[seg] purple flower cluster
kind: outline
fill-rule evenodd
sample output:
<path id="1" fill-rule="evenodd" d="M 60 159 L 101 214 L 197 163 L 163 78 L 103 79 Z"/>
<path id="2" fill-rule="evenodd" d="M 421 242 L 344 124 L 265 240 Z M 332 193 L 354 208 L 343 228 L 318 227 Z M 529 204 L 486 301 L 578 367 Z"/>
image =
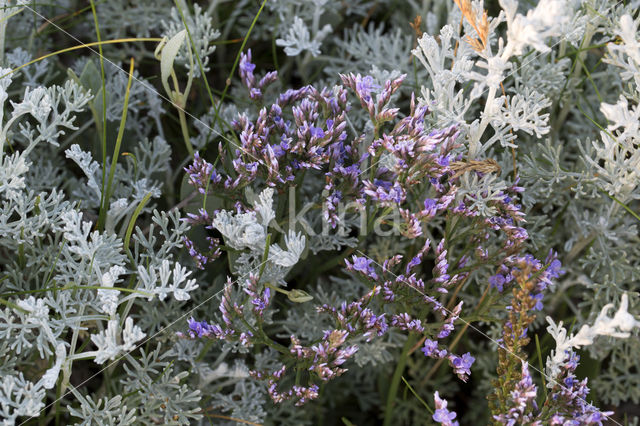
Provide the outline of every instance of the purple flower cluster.
<path id="1" fill-rule="evenodd" d="M 557 258 L 557 254 L 551 249 L 544 264 L 528 253 L 523 256 L 515 255 L 507 257 L 499 267 L 497 273 L 489 278 L 489 283 L 500 292 L 504 291 L 504 286 L 513 282 L 516 274 L 526 269 L 529 273 L 529 277 L 536 276 L 536 282 L 535 291 L 531 295 L 537 302 L 535 308 L 537 310 L 542 310 L 543 306 L 542 302 L 544 290 L 554 282 L 552 280 L 557 278 L 565 272 L 561 267 L 561 263 Z"/>
<path id="2" fill-rule="evenodd" d="M 296 400 L 295 405 L 298 406 L 304 405 L 308 401 L 315 399 L 319 396 L 319 387 L 314 384 L 307 387 L 296 385 L 292 386 L 289 390 L 282 392 L 278 391 L 277 387 L 278 383 L 284 376 L 287 370 L 286 366 L 283 365 L 280 369 L 270 374 L 268 373 L 256 371 L 250 371 L 250 375 L 255 378 L 261 380 L 266 380 L 268 385 L 268 393 L 274 403 L 281 403 L 288 400 Z"/>
<path id="3" fill-rule="evenodd" d="M 439 331 L 438 336 L 437 334 L 438 340 L 449 336 L 454 329 L 454 323 L 459 317 L 460 313 L 462 309 L 463 301 L 461 301 L 449 314 L 447 318 Z"/>
<path id="4" fill-rule="evenodd" d="M 572 352 L 567 352 L 564 365 L 562 371 L 558 377 L 550 379 L 555 381 L 544 403 L 540 408 L 536 402 L 537 388 L 533 382 L 526 362 L 522 361 L 521 377 L 510 394 L 510 408 L 505 412 L 493 416 L 495 421 L 508 425 L 523 424 L 541 426 L 546 424 L 562 426 L 569 425 L 596 425 L 600 426 L 614 413 L 610 411 L 602 412 L 586 401 L 589 391 L 586 378 L 579 382 L 573 374 L 579 362 L 579 356 Z"/>
<path id="5" fill-rule="evenodd" d="M 183 242 L 188 251 L 189 254 L 195 262 L 195 266 L 200 269 L 204 269 L 204 265 L 213 260 L 217 259 L 222 253 L 219 247 L 220 243 L 219 238 L 207 237 L 205 238 L 209 243 L 208 251 L 205 253 L 200 252 L 195 246 L 193 242 L 187 237 L 183 237 Z M 208 217 L 208 215 L 203 215 L 199 217 Z M 187 218 L 188 223 L 192 221 Z"/>
<path id="6" fill-rule="evenodd" d="M 420 333 L 424 333 L 424 328 L 420 319 L 412 319 L 410 315 L 406 313 L 402 313 L 400 314 L 392 316 L 391 325 L 402 330 L 407 331 L 411 331 Z"/>
<path id="7" fill-rule="evenodd" d="M 378 276 L 375 271 L 375 268 L 372 266 L 373 260 L 365 257 L 353 255 L 351 264 L 348 260 L 345 260 L 345 263 L 347 270 L 356 271 L 361 273 L 365 276 L 374 280 L 378 280 Z"/>
<path id="8" fill-rule="evenodd" d="M 463 284 L 472 272 L 491 264 L 500 266 L 489 282 L 501 292 L 523 269 L 536 276 L 536 307 L 541 307 L 541 293 L 562 271 L 559 261 L 551 254 L 544 265 L 531 256 L 520 254 L 528 233 L 520 226 L 524 216 L 514 199 L 522 189 L 515 184 L 492 202 L 492 216 L 480 215 L 469 198 L 458 195 L 460 169 L 464 164 L 456 126 L 434 130 L 427 127 L 428 107 L 417 105 L 412 96 L 409 114 L 399 119 L 399 109 L 389 107 L 391 98 L 401 85 L 404 76 L 378 87 L 372 77 L 351 74 L 340 76 L 345 87 L 319 90 L 311 86 L 284 92 L 270 105 L 263 106 L 264 88 L 276 79 L 277 73 L 269 73 L 258 82 L 249 52 L 241 57 L 240 76 L 252 99 L 260 108 L 254 120 L 242 114 L 232 123 L 241 143 L 233 153 L 219 152 L 223 170 L 218 171 L 198 155 L 187 169 L 190 183 L 201 193 L 215 191 L 236 202 L 237 211 L 245 209 L 238 194 L 243 187 L 252 184 L 266 185 L 282 191 L 288 186 L 301 186 L 306 176 L 325 179 L 322 197 L 323 217 L 334 228 L 344 220 L 340 215 L 340 204 L 354 205 L 376 218 L 391 210 L 399 212 L 400 223 L 393 223 L 411 244 L 410 254 L 396 254 L 379 263 L 361 253 L 344 260 L 345 270 L 359 275 L 371 289 L 359 299 L 336 306 L 323 305 L 316 308 L 318 312 L 330 316 L 334 322 L 321 337 L 306 346 L 293 334 L 289 348 L 271 340 L 262 327 L 264 316 L 275 294 L 254 276 L 241 291 L 228 283 L 219 307 L 222 320 L 221 326 L 190 320 L 188 338 L 206 337 L 238 342 L 247 346 L 267 344 L 281 353 L 282 367 L 273 372 L 251 371 L 252 376 L 267 381 L 272 401 L 295 400 L 298 405 L 318 397 L 318 383 L 334 379 L 346 371 L 345 364 L 359 349 L 353 342 L 363 337 L 368 341 L 385 334 L 389 327 L 425 336 L 423 355 L 437 359 L 447 359 L 455 374 L 463 381 L 468 381 L 475 358 L 469 352 L 459 356 L 448 351 L 438 340 L 449 337 L 462 313 L 463 303 L 451 289 Z M 474 232 L 465 240 L 466 250 L 448 232 L 433 248 L 432 258 L 425 262 L 432 242 L 422 236 L 434 234 L 427 228 L 443 218 L 464 222 Z M 347 135 L 347 114 L 350 109 L 346 87 L 352 90 L 373 123 L 373 135 Z M 436 413 L 432 419 L 443 424 L 455 424 L 455 414 L 446 409 L 447 403 L 436 394 Z M 305 371 L 304 383 L 282 390 L 284 383 L 290 382 L 294 365 L 296 371 Z M 205 210 L 188 218 L 189 223 L 210 225 L 211 219 Z M 185 242 L 197 264 L 204 265 L 210 257 L 198 253 L 191 242 Z M 517 395 L 519 408 L 531 392 L 524 381 Z M 220 253 L 213 242 L 209 252 Z M 463 173 L 481 173 L 470 168 Z"/>
<path id="9" fill-rule="evenodd" d="M 439 347 L 438 342 L 430 339 L 426 339 L 423 348 L 421 349 L 425 356 L 437 359 L 447 358 L 451 367 L 453 368 L 456 375 L 462 380 L 466 382 L 471 373 L 470 369 L 476 359 L 470 353 L 466 353 L 461 356 L 456 355 L 443 348 Z"/>
<path id="10" fill-rule="evenodd" d="M 337 330 L 325 331 L 321 342 L 310 347 L 303 347 L 295 336 L 291 336 L 292 345 L 289 351 L 301 362 L 307 361 L 311 363 L 309 371 L 314 372 L 320 380 L 325 381 L 330 380 L 348 371 L 340 367 L 357 352 L 358 346 L 349 346 L 342 348 L 349 334 L 346 330 Z"/>
<path id="11" fill-rule="evenodd" d="M 184 169 L 188 176 L 188 182 L 196 188 L 200 194 L 205 194 L 211 184 L 215 185 L 221 183 L 222 177 L 217 172 L 212 165 L 200 157 L 199 153 L 195 151 L 193 163 Z"/>
<path id="12" fill-rule="evenodd" d="M 358 300 L 350 303 L 343 302 L 339 309 L 326 304 L 317 308 L 318 312 L 330 314 L 340 327 L 345 329 L 354 335 L 362 335 L 368 341 L 372 340 L 376 335 L 381 336 L 385 334 L 388 329 L 388 325 L 384 314 L 376 315 L 371 308 L 368 307 L 372 300 L 380 291 L 380 287 L 376 287 Z"/>
<path id="13" fill-rule="evenodd" d="M 349 152 L 341 148 L 346 136 L 346 112 L 347 108 L 346 91 L 340 89 L 335 93 L 327 89 L 319 91 L 310 85 L 294 91 L 289 91 L 283 95 L 269 108 L 263 107 L 259 112 L 257 120 L 253 122 L 243 115 L 233 122 L 234 129 L 239 132 L 240 145 L 236 151 L 232 165 L 237 177 L 227 177 L 224 182 L 224 189 L 232 190 L 240 185 L 251 182 L 260 176 L 266 180 L 267 185 L 272 186 L 285 184 L 293 181 L 297 172 L 303 170 L 319 170 L 333 161 L 339 160 L 344 163 L 343 157 L 349 157 Z M 288 108 L 294 121 L 288 120 Z"/>
<path id="14" fill-rule="evenodd" d="M 512 407 L 505 413 L 493 416 L 493 419 L 505 425 L 525 424 L 538 425 L 543 424 L 534 418 L 536 417 L 531 411 L 537 411 L 538 407 L 535 400 L 537 395 L 537 387 L 533 382 L 526 362 L 522 360 L 522 377 L 519 382 L 515 385 L 515 389 L 511 393 L 511 397 Z"/>
<path id="15" fill-rule="evenodd" d="M 586 378 L 581 381 L 578 380 L 574 374 L 579 362 L 580 356 L 572 352 L 567 351 L 565 360 L 560 375 L 555 379 L 555 383 L 550 392 L 547 400 L 554 408 L 555 413 L 551 419 L 550 424 L 555 425 L 564 425 L 568 421 L 575 422 L 572 424 L 589 425 L 602 425 L 605 420 L 614 413 L 610 411 L 602 412 L 586 401 L 589 391 Z"/>
<path id="16" fill-rule="evenodd" d="M 249 295 L 251 303 L 254 307 L 253 308 L 253 313 L 262 319 L 264 312 L 268 306 L 271 300 L 272 295 L 272 291 L 270 287 L 265 287 L 261 295 L 258 289 L 259 287 L 258 282 L 260 281 L 258 276 L 251 274 L 249 278 L 247 288 L 244 289 L 244 292 Z"/>

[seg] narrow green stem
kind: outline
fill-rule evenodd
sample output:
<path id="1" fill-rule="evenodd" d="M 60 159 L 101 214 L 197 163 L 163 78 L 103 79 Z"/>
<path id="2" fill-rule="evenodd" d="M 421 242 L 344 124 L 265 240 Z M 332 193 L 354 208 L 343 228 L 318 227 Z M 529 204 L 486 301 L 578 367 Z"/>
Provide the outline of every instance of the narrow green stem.
<path id="1" fill-rule="evenodd" d="M 106 163 L 107 159 L 106 144 L 107 135 L 106 102 L 106 81 L 102 43 L 96 9 L 94 0 L 90 0 L 91 8 L 95 26 L 98 45 L 101 72 L 102 90 L 102 105 L 101 142 L 103 166 L 102 169 L 102 182 L 100 208 L 97 226 L 98 230 L 103 230 L 106 220 L 105 196 L 106 178 Z M 96 124 L 99 120 L 96 116 Z"/>
<path id="2" fill-rule="evenodd" d="M 435 413 L 433 411 L 428 405 L 417 393 L 409 383 L 403 375 L 402 380 L 410 391 L 423 405 L 429 412 L 431 414 Z"/>
<path id="3" fill-rule="evenodd" d="M 537 332 L 535 335 L 535 340 L 538 359 L 539 367 L 540 371 L 544 373 L 541 376 L 542 382 L 542 386 L 546 400 L 548 395 L 547 390 L 545 377 L 544 370 L 545 372 L 544 367 L 542 361 L 542 357 L 540 344 L 538 336 Z"/>
<path id="4" fill-rule="evenodd" d="M 106 218 L 110 203 L 110 199 L 113 190 L 112 186 L 115 175 L 115 171 L 124 133 L 127 116 L 128 106 L 133 75 L 134 65 L 134 60 L 132 57 L 131 59 L 128 82 L 126 88 L 123 109 L 122 115 L 112 159 L 108 177 L 106 192 L 103 205 L 105 223 L 106 225 Z"/>
<path id="5" fill-rule="evenodd" d="M 0 64 L 4 64 L 5 41 L 6 28 L 8 19 L 9 17 L 3 9 L 0 13 Z M 6 7 L 2 8 L 6 10 Z"/>
<path id="6" fill-rule="evenodd" d="M 185 145 L 190 156 L 194 156 L 194 150 L 190 140 L 186 118 L 185 112 L 183 108 L 177 108 L 178 112 L 180 121 L 181 129 L 183 138 L 185 142 Z"/>
<path id="7" fill-rule="evenodd" d="M 19 311 L 25 314 L 27 314 L 31 313 L 31 312 L 5 299 L 1 298 L 0 299 L 0 305 L 3 305 L 15 310 Z"/>
<path id="8" fill-rule="evenodd" d="M 70 382 L 71 372 L 72 371 L 73 359 L 77 345 L 80 330 L 81 330 L 80 323 L 74 330 L 71 339 L 68 357 L 66 362 L 64 363 L 63 372 L 63 377 L 60 383 L 60 394 L 64 394 Z M 84 313 L 85 307 L 87 305 L 81 304 L 78 314 L 78 318 L 81 318 Z M 56 412 L 60 412 L 57 409 Z"/>
<path id="9" fill-rule="evenodd" d="M 60 409 L 61 399 L 62 401 L 61 395 L 63 394 L 62 387 L 62 381 L 58 380 L 58 386 L 56 387 L 56 391 L 55 414 L 55 425 L 58 426 L 60 425 L 61 416 L 62 412 Z"/>
<path id="10" fill-rule="evenodd" d="M 266 283 L 265 286 L 269 288 L 275 290 L 273 291 L 279 292 L 283 294 L 288 296 L 289 295 L 289 291 L 282 289 L 269 283 Z"/>
<path id="11" fill-rule="evenodd" d="M 393 375 L 389 390 L 387 395 L 387 399 L 383 426 L 391 426 L 393 418 L 392 414 L 395 401 L 398 390 L 407 360 L 409 352 L 416 340 L 416 336 L 410 333 L 403 347 L 402 352 Z"/>

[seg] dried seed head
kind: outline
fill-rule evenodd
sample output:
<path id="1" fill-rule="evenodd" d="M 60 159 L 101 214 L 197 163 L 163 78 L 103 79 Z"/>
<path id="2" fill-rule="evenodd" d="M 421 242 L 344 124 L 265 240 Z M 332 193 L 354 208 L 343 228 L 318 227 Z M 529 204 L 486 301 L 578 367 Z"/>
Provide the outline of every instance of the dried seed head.
<path id="1" fill-rule="evenodd" d="M 461 11 L 463 16 L 475 30 L 479 38 L 473 38 L 468 35 L 464 38 L 466 42 L 470 44 L 473 49 L 479 52 L 483 51 L 487 45 L 489 33 L 489 27 L 487 11 L 483 10 L 482 16 L 479 19 L 474 12 L 470 0 L 454 0 L 454 1 Z"/>
<path id="2" fill-rule="evenodd" d="M 475 170 L 482 173 L 488 173 L 495 172 L 500 175 L 501 168 L 495 160 L 491 159 L 487 159 L 479 161 L 481 160 L 458 161 L 451 163 L 450 168 L 456 172 L 453 178 L 456 178 L 465 173 L 470 171 Z"/>

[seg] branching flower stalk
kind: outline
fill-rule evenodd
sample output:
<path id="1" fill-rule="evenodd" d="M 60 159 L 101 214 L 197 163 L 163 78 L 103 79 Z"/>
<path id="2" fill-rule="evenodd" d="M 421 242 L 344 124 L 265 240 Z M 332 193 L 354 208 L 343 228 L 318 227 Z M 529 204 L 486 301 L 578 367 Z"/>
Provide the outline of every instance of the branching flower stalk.
<path id="1" fill-rule="evenodd" d="M 536 279 L 532 277 L 532 265 L 528 264 L 524 258 L 512 272 L 514 280 L 511 305 L 508 311 L 508 318 L 503 326 L 502 341 L 498 349 L 498 365 L 497 369 L 498 377 L 494 384 L 495 393 L 488 398 L 494 415 L 508 410 L 512 398 L 511 393 L 518 382 L 522 379 L 521 366 L 527 356 L 524 350 L 530 340 L 527 334 L 528 329 L 535 318 L 534 309 L 539 302 L 534 296 L 536 289 Z"/>

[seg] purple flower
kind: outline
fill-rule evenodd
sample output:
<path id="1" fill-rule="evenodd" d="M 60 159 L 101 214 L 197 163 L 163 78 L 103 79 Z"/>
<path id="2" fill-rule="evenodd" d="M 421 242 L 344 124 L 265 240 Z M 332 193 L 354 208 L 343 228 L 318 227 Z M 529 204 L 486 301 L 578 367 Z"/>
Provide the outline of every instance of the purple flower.
<path id="1" fill-rule="evenodd" d="M 533 296 L 533 299 L 536 300 L 536 303 L 533 309 L 539 311 L 541 311 L 542 310 L 544 306 L 542 302 L 544 295 L 543 293 L 538 293 Z"/>
<path id="2" fill-rule="evenodd" d="M 359 257 L 353 254 L 352 259 L 353 263 L 351 263 L 347 260 L 344 260 L 348 270 L 354 270 L 360 272 L 369 277 L 377 281 L 378 277 L 374 269 L 371 265 L 373 261 L 365 257 Z"/>
<path id="3" fill-rule="evenodd" d="M 453 420 L 457 417 L 456 413 L 447 409 L 448 402 L 445 400 L 440 398 L 437 390 L 434 395 L 434 398 L 436 409 L 432 417 L 434 421 L 438 422 L 444 426 L 456 426 L 460 424 Z"/>
<path id="4" fill-rule="evenodd" d="M 557 278 L 566 272 L 562 268 L 561 262 L 557 258 L 557 254 L 552 250 L 550 250 L 548 255 L 545 261 L 549 265 L 544 272 L 544 279 L 549 280 Z"/>
<path id="5" fill-rule="evenodd" d="M 576 369 L 578 365 L 580 358 L 580 356 L 574 352 L 565 351 L 567 353 L 569 358 L 565 361 L 565 364 L 566 368 L 572 371 Z"/>
<path id="6" fill-rule="evenodd" d="M 424 209 L 423 213 L 427 216 L 435 216 L 435 215 L 437 211 L 437 200 L 429 198 L 426 198 L 424 202 Z"/>
<path id="7" fill-rule="evenodd" d="M 239 65 L 239 70 L 244 73 L 253 73 L 255 69 L 256 65 L 251 62 L 252 59 L 251 54 L 251 49 L 248 49 L 247 53 L 241 53 L 241 57 Z"/>
<path id="8" fill-rule="evenodd" d="M 421 264 L 422 260 L 422 255 L 420 252 L 419 254 L 412 258 L 410 262 L 407 265 L 406 269 L 406 273 L 409 274 L 412 269 L 417 266 Z"/>
<path id="9" fill-rule="evenodd" d="M 198 152 L 194 152 L 194 159 L 192 164 L 184 169 L 189 174 L 189 184 L 193 185 L 202 194 L 204 194 L 207 188 L 210 179 L 215 184 L 220 182 L 222 178 L 215 170 L 212 164 L 201 158 Z"/>
<path id="10" fill-rule="evenodd" d="M 445 156 L 438 157 L 437 161 L 436 159 L 437 164 L 444 167 L 449 166 L 450 162 L 449 156 L 447 155 L 443 155 Z"/>
<path id="11" fill-rule="evenodd" d="M 332 130 L 334 124 L 334 120 L 330 119 L 328 119 L 326 120 L 327 128 L 328 130 Z"/>
<path id="12" fill-rule="evenodd" d="M 189 329 L 199 337 L 208 336 L 210 333 L 211 326 L 205 321 L 200 322 L 196 321 L 192 316 L 188 321 Z"/>
<path id="13" fill-rule="evenodd" d="M 469 353 L 465 353 L 460 357 L 456 355 L 452 354 L 449 355 L 449 360 L 451 365 L 454 369 L 454 371 L 458 376 L 461 380 L 466 381 L 470 373 L 471 375 L 470 368 L 476 359 Z"/>
<path id="14" fill-rule="evenodd" d="M 419 319 L 412 319 L 410 315 L 406 313 L 401 314 L 392 316 L 391 325 L 395 327 L 399 328 L 403 330 L 413 331 L 421 333 L 424 332 L 424 327 Z"/>
<path id="15" fill-rule="evenodd" d="M 372 76 L 366 76 L 362 77 L 359 73 L 356 77 L 356 85 L 355 90 L 359 97 L 368 101 L 370 98 L 370 94 L 374 89 L 378 89 L 379 87 L 375 82 Z"/>
<path id="16" fill-rule="evenodd" d="M 254 298 L 251 302 L 254 306 L 254 311 L 257 315 L 262 316 L 264 311 L 268 305 L 270 301 L 271 295 L 271 289 L 267 287 L 264 291 L 262 297 L 258 297 Z"/>
<path id="17" fill-rule="evenodd" d="M 262 96 L 262 92 L 260 89 L 256 88 L 251 88 L 249 92 L 249 97 L 254 100 L 257 100 L 261 98 Z"/>
<path id="18" fill-rule="evenodd" d="M 251 49 L 248 49 L 247 53 L 241 53 L 241 57 L 239 65 L 239 70 L 242 81 L 245 86 L 250 90 L 254 88 L 255 82 L 254 71 L 256 66 L 251 61 Z"/>
<path id="19" fill-rule="evenodd" d="M 426 339 L 423 348 L 421 349 L 424 354 L 429 357 L 436 358 L 444 358 L 447 354 L 447 349 L 438 349 L 438 345 L 437 341 L 429 340 L 431 339 Z"/>
<path id="20" fill-rule="evenodd" d="M 389 182 L 381 181 L 375 181 L 372 184 L 369 180 L 364 182 L 365 188 L 364 192 L 374 200 L 379 201 L 381 205 L 389 205 L 392 203 L 401 204 L 406 199 L 406 191 L 397 181 L 391 187 Z"/>
<path id="21" fill-rule="evenodd" d="M 502 274 L 497 274 L 490 277 L 489 278 L 489 282 L 491 286 L 496 288 L 499 292 L 503 292 L 503 286 L 505 282 L 505 278 Z"/>
<path id="22" fill-rule="evenodd" d="M 422 351 L 425 355 L 426 356 L 431 356 L 437 348 L 438 346 L 437 342 L 429 339 L 426 339 Z"/>
<path id="23" fill-rule="evenodd" d="M 310 130 L 311 136 L 316 138 L 320 139 L 325 137 L 325 134 L 322 128 L 311 126 L 310 125 Z"/>

